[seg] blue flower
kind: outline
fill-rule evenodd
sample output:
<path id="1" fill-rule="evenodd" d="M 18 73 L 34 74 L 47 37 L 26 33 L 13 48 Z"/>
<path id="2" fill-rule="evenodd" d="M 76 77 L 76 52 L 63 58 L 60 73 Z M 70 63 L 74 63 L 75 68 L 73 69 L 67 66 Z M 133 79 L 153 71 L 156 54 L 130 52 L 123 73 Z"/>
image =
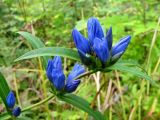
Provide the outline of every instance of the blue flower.
<path id="1" fill-rule="evenodd" d="M 95 38 L 94 40 L 93 49 L 99 59 L 104 63 L 108 60 L 110 55 L 109 51 L 108 44 L 107 40 L 103 39 Z"/>
<path id="2" fill-rule="evenodd" d="M 108 42 L 108 47 L 110 51 L 112 47 L 112 40 L 113 42 L 112 35 L 112 28 L 111 26 L 106 35 L 106 39 Z"/>
<path id="3" fill-rule="evenodd" d="M 123 38 L 112 47 L 112 61 L 119 59 L 125 51 L 128 46 L 128 45 L 130 42 L 131 36 L 127 36 Z"/>
<path id="4" fill-rule="evenodd" d="M 74 29 L 73 28 L 72 34 L 75 44 L 78 50 L 80 50 L 86 54 L 91 52 L 91 47 L 90 49 L 89 41 L 82 35 L 81 34 L 78 30 Z"/>
<path id="5" fill-rule="evenodd" d="M 85 72 L 85 71 L 84 67 L 83 67 L 77 63 L 76 63 L 73 68 L 72 70 L 68 76 L 68 78 L 66 82 L 65 90 L 70 93 L 71 92 L 75 91 L 79 84 L 80 84 L 80 80 L 74 80 L 74 78 L 75 78 L 81 74 Z"/>
<path id="6" fill-rule="evenodd" d="M 9 108 L 13 108 L 15 104 L 16 100 L 15 96 L 13 92 L 14 91 L 10 91 L 6 99 L 7 104 Z"/>
<path id="7" fill-rule="evenodd" d="M 14 91 L 10 91 L 6 99 L 7 104 L 10 109 L 11 110 L 13 115 L 16 117 L 20 115 L 21 111 L 20 107 L 18 107 L 14 108 L 16 100 L 15 96 L 13 92 Z"/>
<path id="8" fill-rule="evenodd" d="M 71 92 L 75 91 L 79 84 L 80 84 L 80 80 L 74 80 L 77 76 L 85 72 L 84 67 L 80 66 L 82 65 L 77 64 L 76 63 L 74 67 L 73 68 L 73 69 L 70 74 L 69 74 L 65 85 L 65 75 L 63 74 L 62 65 L 61 58 L 56 56 L 53 60 L 49 60 L 48 62 L 47 71 L 46 69 L 47 76 L 50 81 L 56 89 L 58 91 L 62 92 L 62 91 L 70 93 Z"/>
<path id="9" fill-rule="evenodd" d="M 93 47 L 94 41 L 94 39 L 97 38 L 102 39 L 104 36 L 104 34 L 101 26 L 98 20 L 99 19 L 97 19 L 93 17 L 94 18 L 90 18 L 88 21 L 87 25 L 88 33 L 88 37 L 91 44 Z"/>
<path id="10" fill-rule="evenodd" d="M 48 63 L 47 69 L 46 73 L 48 78 L 54 86 L 56 89 L 56 90 L 60 91 L 64 88 L 65 84 L 65 76 L 62 69 L 62 62 L 60 57 L 56 56 L 53 60 L 49 60 Z"/>
<path id="11" fill-rule="evenodd" d="M 12 114 L 16 117 L 18 117 L 20 115 L 21 111 L 20 107 L 17 107 L 13 109 Z"/>
<path id="12" fill-rule="evenodd" d="M 90 67 L 94 66 L 97 67 L 101 66 L 102 68 L 105 64 L 105 67 L 111 65 L 119 59 L 125 51 L 130 42 L 131 37 L 129 36 L 127 36 L 123 38 L 117 43 L 112 47 L 113 38 L 112 37 L 112 27 L 110 27 L 105 37 L 103 30 L 99 22 L 96 18 L 93 17 L 89 19 L 87 24 L 88 34 L 88 40 L 75 29 L 73 29 L 72 35 L 79 54 L 82 62 L 86 65 L 90 66 Z M 94 59 L 95 62 L 94 63 L 92 57 L 96 57 L 99 59 Z M 101 65 L 97 64 L 100 60 L 101 61 Z"/>

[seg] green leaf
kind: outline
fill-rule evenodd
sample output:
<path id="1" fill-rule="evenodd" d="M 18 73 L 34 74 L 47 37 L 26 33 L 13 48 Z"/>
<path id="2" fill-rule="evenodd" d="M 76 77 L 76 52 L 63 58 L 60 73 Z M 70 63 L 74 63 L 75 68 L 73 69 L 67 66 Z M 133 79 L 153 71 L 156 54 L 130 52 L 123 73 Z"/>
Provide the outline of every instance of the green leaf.
<path id="1" fill-rule="evenodd" d="M 124 65 L 122 61 L 121 63 L 117 63 L 113 65 L 112 66 L 107 68 L 106 70 L 118 70 L 123 72 L 127 72 L 132 74 L 138 77 L 151 81 L 152 80 L 150 76 L 148 76 L 146 72 L 141 68 L 140 67 L 136 67 L 137 65 L 136 66 L 132 64 L 130 64 L 130 66 L 125 65 L 125 62 Z"/>
<path id="2" fill-rule="evenodd" d="M 12 117 L 7 113 L 2 113 L 4 114 L 0 114 L 0 120 L 7 120 Z"/>
<path id="3" fill-rule="evenodd" d="M 10 112 L 7 105 L 6 99 L 8 95 L 8 94 L 10 91 L 9 87 L 6 80 L 5 79 L 1 72 L 0 73 L 0 95 L 4 104 L 5 104 L 7 111 Z"/>
<path id="4" fill-rule="evenodd" d="M 24 37 L 31 45 L 34 49 L 36 49 L 40 48 L 45 47 L 45 44 L 37 37 L 27 32 L 21 32 L 23 31 L 19 32 L 18 33 Z M 43 67 L 45 68 L 47 65 L 49 57 L 43 57 L 42 62 L 43 60 Z"/>
<path id="5" fill-rule="evenodd" d="M 19 31 L 21 32 L 17 32 L 24 37 L 32 46 L 34 49 L 38 48 L 45 47 L 44 43 L 37 37 L 36 37 L 33 35 L 27 32 Z"/>
<path id="6" fill-rule="evenodd" d="M 105 120 L 104 116 L 98 111 L 93 110 L 90 106 L 90 105 L 87 101 L 80 97 L 72 94 L 66 94 L 58 96 L 61 100 L 66 102 L 82 110 L 86 112 L 90 115 L 96 120 Z"/>
<path id="7" fill-rule="evenodd" d="M 16 61 L 27 59 L 34 58 L 34 57 L 47 56 L 60 56 L 69 58 L 75 60 L 80 61 L 79 56 L 77 52 L 78 51 L 76 51 L 72 49 L 60 47 L 43 47 L 45 48 L 41 48 L 33 50 L 32 50 L 26 53 L 15 60 Z"/>

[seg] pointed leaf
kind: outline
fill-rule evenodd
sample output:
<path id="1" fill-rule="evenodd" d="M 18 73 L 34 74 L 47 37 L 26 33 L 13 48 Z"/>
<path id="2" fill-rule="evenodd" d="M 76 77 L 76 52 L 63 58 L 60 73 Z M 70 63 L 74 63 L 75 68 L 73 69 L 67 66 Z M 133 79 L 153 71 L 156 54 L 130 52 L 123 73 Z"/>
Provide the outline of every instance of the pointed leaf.
<path id="1" fill-rule="evenodd" d="M 6 80 L 5 79 L 1 72 L 0 73 L 0 97 L 1 97 L 3 102 L 5 105 L 8 112 L 9 112 L 9 110 L 7 104 L 6 97 L 7 99 L 8 94 L 10 91 L 9 87 Z"/>
<path id="2" fill-rule="evenodd" d="M 28 42 L 29 42 L 31 46 L 35 49 L 45 47 L 45 44 L 37 37 L 31 34 L 31 33 L 20 31 L 21 32 L 17 32 L 24 37 L 27 41 Z M 43 57 L 43 63 L 44 69 L 46 67 L 49 57 Z"/>
<path id="3" fill-rule="evenodd" d="M 147 74 L 142 68 L 138 67 L 136 66 L 138 65 L 134 66 L 133 64 L 130 64 L 130 66 L 125 65 L 126 63 L 123 64 L 123 62 L 119 62 L 121 63 L 117 63 L 113 65 L 112 66 L 107 68 L 106 70 L 118 70 L 123 72 L 127 72 L 132 74 L 136 76 L 147 80 L 152 81 L 151 77 L 147 75 Z"/>
<path id="4" fill-rule="evenodd" d="M 105 120 L 104 116 L 98 111 L 93 110 L 90 106 L 90 105 L 87 101 L 80 97 L 72 94 L 63 94 L 65 95 L 60 95 L 59 98 L 63 101 L 64 101 L 80 109 L 86 112 L 90 115 L 96 120 Z"/>
<path id="5" fill-rule="evenodd" d="M 47 56 L 60 56 L 69 58 L 75 60 L 80 61 L 79 56 L 77 52 L 78 51 L 73 50 L 73 49 L 58 47 L 42 47 L 44 48 L 40 48 L 38 49 L 32 50 L 26 53 L 15 60 L 16 61 L 27 59 L 34 58 L 34 57 Z"/>

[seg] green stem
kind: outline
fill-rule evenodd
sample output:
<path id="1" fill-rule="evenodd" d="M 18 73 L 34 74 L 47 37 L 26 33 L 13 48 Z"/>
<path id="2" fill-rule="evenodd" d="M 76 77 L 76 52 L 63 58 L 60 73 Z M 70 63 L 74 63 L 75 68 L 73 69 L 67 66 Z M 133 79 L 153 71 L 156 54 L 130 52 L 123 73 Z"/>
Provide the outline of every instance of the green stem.
<path id="1" fill-rule="evenodd" d="M 50 100 L 55 96 L 53 95 L 50 96 L 43 100 L 37 103 L 23 109 L 22 112 L 29 110 L 38 106 L 44 103 L 45 103 Z"/>
<path id="2" fill-rule="evenodd" d="M 79 79 L 83 77 L 94 73 L 100 70 L 95 69 L 97 70 L 92 70 L 84 73 L 82 74 L 81 74 L 75 78 L 74 79 L 74 80 Z"/>

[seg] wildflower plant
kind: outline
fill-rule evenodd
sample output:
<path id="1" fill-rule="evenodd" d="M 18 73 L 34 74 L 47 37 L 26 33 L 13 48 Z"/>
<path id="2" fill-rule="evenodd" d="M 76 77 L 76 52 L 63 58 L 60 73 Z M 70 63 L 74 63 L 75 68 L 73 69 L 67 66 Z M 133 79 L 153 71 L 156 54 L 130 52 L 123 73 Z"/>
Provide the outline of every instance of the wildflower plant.
<path id="1" fill-rule="evenodd" d="M 48 81 L 51 85 L 51 95 L 39 102 L 25 108 L 15 107 L 16 99 L 14 93 L 10 90 L 8 85 L 5 79 L 0 72 L 0 89 L 1 97 L 7 109 L 7 113 L 0 115 L 0 119 L 4 118 L 18 117 L 20 114 L 20 117 L 23 116 L 23 112 L 24 112 L 47 102 L 54 97 L 56 97 L 60 100 L 72 105 L 86 112 L 96 120 L 104 120 L 106 119 L 102 113 L 95 109 L 92 109 L 90 103 L 81 97 L 76 95 L 75 92 L 81 82 L 82 77 L 98 72 L 96 71 L 108 72 L 114 70 L 119 70 L 124 72 L 128 72 L 137 76 L 144 79 L 151 80 L 151 78 L 142 70 L 140 68 L 135 70 L 134 67 L 138 66 L 130 62 L 122 61 L 118 61 L 123 54 L 126 50 L 132 37 L 128 35 L 122 38 L 114 46 L 113 44 L 112 27 L 109 28 L 108 33 L 104 34 L 103 30 L 97 18 L 92 17 L 87 21 L 88 39 L 84 36 L 75 28 L 73 29 L 72 34 L 73 39 L 77 50 L 69 48 L 57 47 L 45 47 L 44 43 L 38 38 L 26 32 L 19 32 L 19 34 L 23 36 L 30 43 L 34 49 L 26 53 L 15 60 L 15 62 L 26 59 L 37 57 L 43 57 L 40 59 L 43 65 L 43 70 L 46 71 L 45 77 L 50 81 Z M 69 73 L 68 76 L 64 74 L 62 62 L 61 57 L 69 58 L 76 61 L 76 62 L 72 69 Z M 55 56 L 53 59 L 49 56 Z M 86 70 L 89 68 L 89 71 Z M 84 68 L 83 63 L 85 66 Z M 84 89 L 79 89 L 82 90 Z"/>
<path id="2" fill-rule="evenodd" d="M 53 86 L 53 91 L 57 91 L 61 93 L 65 92 L 69 93 L 74 92 L 80 83 L 80 79 L 76 80 L 73 79 L 75 78 L 79 75 L 85 72 L 85 71 L 84 67 L 77 63 L 74 66 L 72 70 L 69 74 L 67 80 L 66 78 L 63 72 L 62 66 L 62 62 L 60 57 L 59 56 L 55 56 L 53 60 L 49 60 L 48 63 L 46 71 L 47 76 Z M 66 81 L 64 80 L 66 79 Z"/>
<path id="3" fill-rule="evenodd" d="M 111 26 L 107 33 L 105 36 L 103 30 L 97 18 L 90 18 L 88 21 L 87 25 L 88 33 L 88 39 L 83 36 L 75 27 L 72 32 L 72 36 L 74 40 L 74 42 L 78 50 L 78 52 L 82 62 L 83 63 L 91 68 L 94 67 L 94 68 L 105 67 L 113 65 L 122 55 L 125 51 L 130 42 L 131 36 L 126 36 L 119 40 L 118 44 L 117 42 L 112 48 L 112 43 L 113 39 L 112 34 L 112 28 Z"/>

